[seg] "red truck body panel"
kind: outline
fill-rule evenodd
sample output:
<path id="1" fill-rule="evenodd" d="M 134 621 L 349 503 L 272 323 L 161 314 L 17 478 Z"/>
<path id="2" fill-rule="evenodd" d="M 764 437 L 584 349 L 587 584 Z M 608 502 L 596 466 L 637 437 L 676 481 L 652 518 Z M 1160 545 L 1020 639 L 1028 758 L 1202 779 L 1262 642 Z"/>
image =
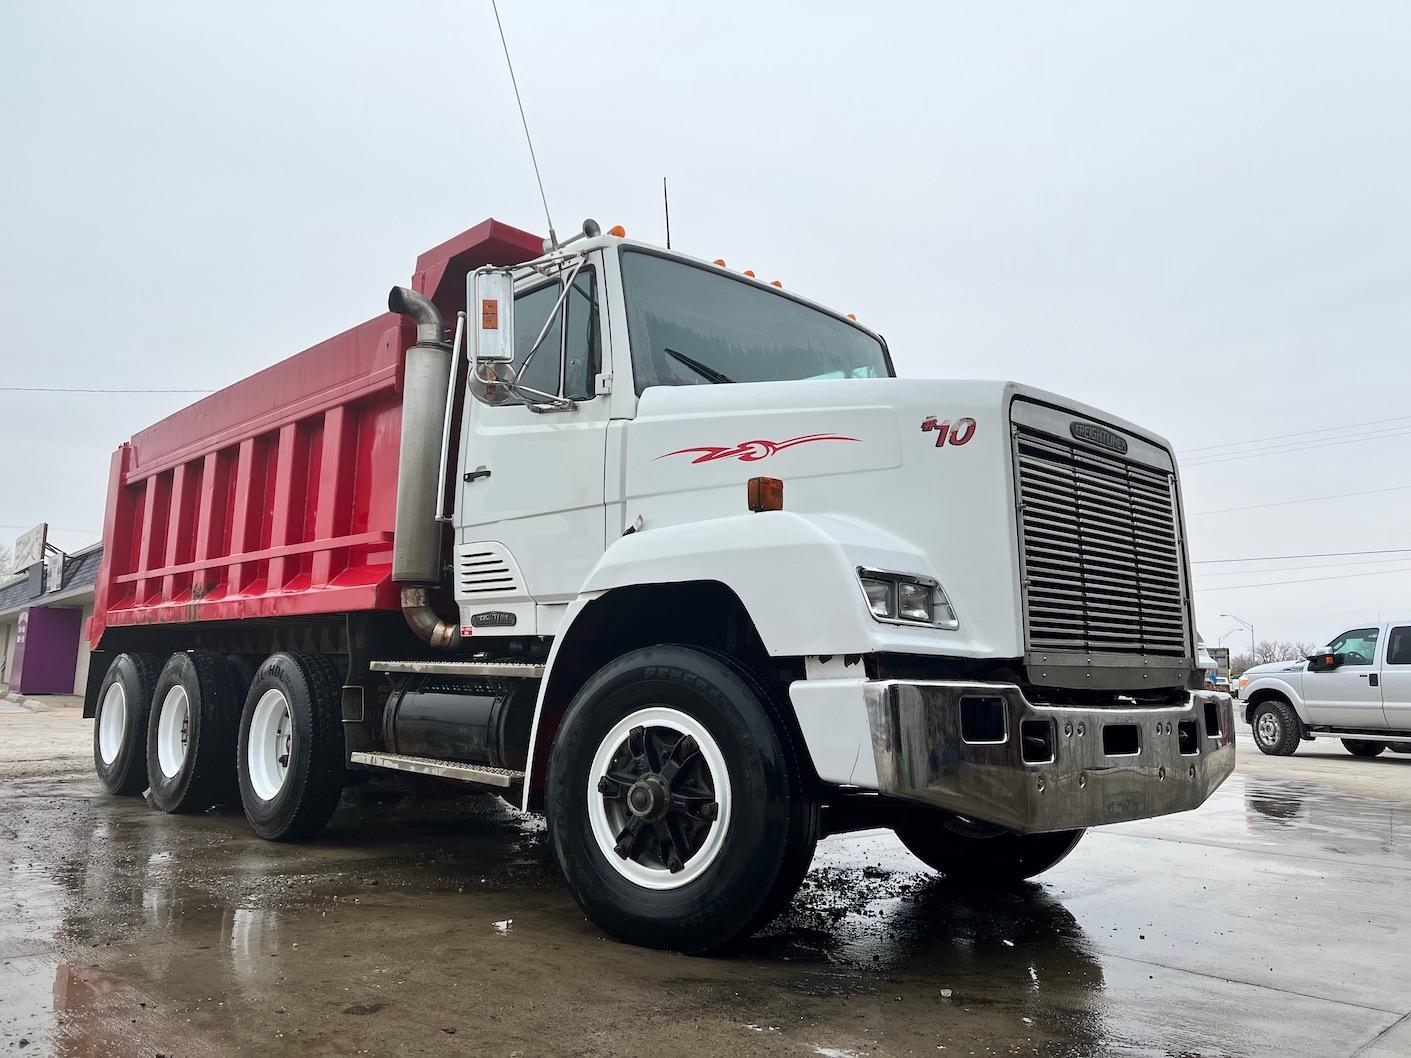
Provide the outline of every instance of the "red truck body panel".
<path id="1" fill-rule="evenodd" d="M 398 607 L 398 594 L 390 578 L 401 426 L 401 370 L 415 327 L 387 312 L 204 398 L 144 430 L 118 448 L 112 459 L 103 530 L 105 545 L 88 637 L 96 648 L 108 627 L 163 623 L 297 616 Z M 431 298 L 449 321 L 463 302 L 465 275 L 480 264 L 517 264 L 541 254 L 540 237 L 489 219 L 418 257 L 412 287 Z"/>

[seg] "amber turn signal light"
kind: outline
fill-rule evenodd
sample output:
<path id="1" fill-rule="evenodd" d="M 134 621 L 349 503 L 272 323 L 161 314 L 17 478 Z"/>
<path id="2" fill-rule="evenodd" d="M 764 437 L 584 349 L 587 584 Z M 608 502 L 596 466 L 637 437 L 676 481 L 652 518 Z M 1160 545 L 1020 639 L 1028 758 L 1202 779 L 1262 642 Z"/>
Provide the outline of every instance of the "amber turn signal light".
<path id="1" fill-rule="evenodd" d="M 625 238 L 627 234 L 625 228 L 621 225 L 616 225 L 609 229 L 609 234 L 618 238 Z"/>
<path id="2" fill-rule="evenodd" d="M 753 512 L 778 511 L 783 509 L 783 480 L 770 477 L 755 477 L 748 480 L 747 489 L 747 498 L 749 510 Z"/>

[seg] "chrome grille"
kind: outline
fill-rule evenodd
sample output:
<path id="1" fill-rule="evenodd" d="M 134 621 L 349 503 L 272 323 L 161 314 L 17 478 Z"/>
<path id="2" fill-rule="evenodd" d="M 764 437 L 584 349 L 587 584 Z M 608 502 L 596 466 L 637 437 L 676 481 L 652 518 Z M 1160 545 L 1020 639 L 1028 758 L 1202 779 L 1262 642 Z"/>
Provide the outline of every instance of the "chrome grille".
<path id="1" fill-rule="evenodd" d="M 1173 475 L 1167 471 L 1100 454 L 1085 447 L 1016 426 L 1015 455 L 1019 496 L 1024 595 L 1030 649 L 1069 653 L 1092 653 L 1181 657 L 1188 656 L 1181 556 Z"/>

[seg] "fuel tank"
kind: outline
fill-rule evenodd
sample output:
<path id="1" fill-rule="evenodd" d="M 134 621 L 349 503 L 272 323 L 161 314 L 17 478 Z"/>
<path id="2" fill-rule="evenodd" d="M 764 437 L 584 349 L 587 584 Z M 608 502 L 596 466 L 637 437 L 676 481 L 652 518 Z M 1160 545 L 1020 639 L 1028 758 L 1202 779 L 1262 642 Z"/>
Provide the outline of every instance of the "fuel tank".
<path id="1" fill-rule="evenodd" d="M 383 712 L 383 740 L 388 752 L 493 767 L 523 770 L 527 760 L 528 740 L 538 688 L 538 681 L 472 679 L 439 675 L 412 676 L 393 693 Z"/>

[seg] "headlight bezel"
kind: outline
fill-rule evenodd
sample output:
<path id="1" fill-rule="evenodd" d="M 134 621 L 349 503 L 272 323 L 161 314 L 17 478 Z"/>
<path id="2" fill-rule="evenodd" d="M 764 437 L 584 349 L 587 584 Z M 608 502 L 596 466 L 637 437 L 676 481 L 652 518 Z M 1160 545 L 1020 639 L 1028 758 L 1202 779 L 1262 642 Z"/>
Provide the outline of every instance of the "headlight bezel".
<path id="1" fill-rule="evenodd" d="M 951 631 L 958 629 L 959 621 L 953 605 L 938 580 L 929 576 L 858 565 L 856 570 L 859 586 L 865 607 L 874 620 L 881 623 L 906 627 L 920 627 Z M 903 586 L 924 591 L 929 601 L 929 612 L 926 618 L 902 616 Z M 880 594 L 875 589 L 883 584 L 887 589 L 885 613 L 878 613 L 874 596 Z M 869 583 L 874 589 L 869 593 Z"/>

